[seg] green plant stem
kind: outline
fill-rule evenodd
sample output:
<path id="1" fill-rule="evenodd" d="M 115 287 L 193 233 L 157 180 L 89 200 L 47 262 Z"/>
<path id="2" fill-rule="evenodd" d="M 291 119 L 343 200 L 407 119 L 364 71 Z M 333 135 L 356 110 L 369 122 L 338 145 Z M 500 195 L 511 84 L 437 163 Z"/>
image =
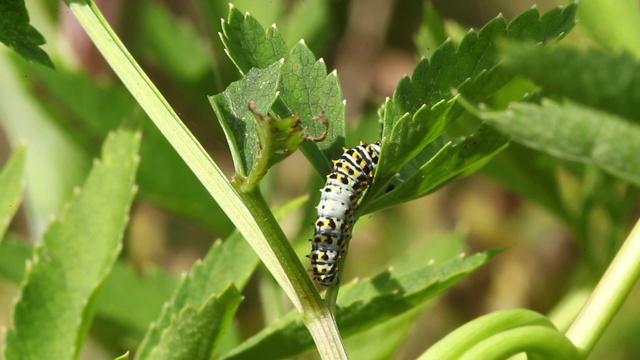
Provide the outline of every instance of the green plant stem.
<path id="1" fill-rule="evenodd" d="M 281 274 L 291 286 L 298 290 L 298 295 L 305 311 L 301 311 L 304 323 L 312 334 L 316 333 L 314 340 L 320 352 L 326 349 L 342 350 L 343 354 L 326 354 L 330 357 L 322 358 L 346 358 L 337 327 L 333 315 L 328 306 L 320 297 L 308 274 L 291 246 L 269 207 L 258 189 L 245 193 L 239 192 L 241 199 L 264 233 L 269 248 L 274 252 L 274 256 L 263 260 L 266 266 L 266 261 L 279 261 L 281 266 L 275 268 L 286 273 Z M 276 273 L 272 272 L 277 279 Z M 345 357 L 335 357 L 340 355 Z"/>
<path id="2" fill-rule="evenodd" d="M 640 219 L 634 227 L 598 284 L 587 302 L 569 329 L 566 334 L 579 350 L 583 356 L 588 355 L 625 300 L 640 276 Z"/>
<path id="3" fill-rule="evenodd" d="M 260 241 L 260 247 L 254 250 L 259 254 L 266 252 L 273 252 L 273 256 L 266 259 L 261 258 L 276 279 L 282 278 L 286 283 L 285 287 L 294 288 L 297 292 L 304 293 L 304 296 L 296 296 L 302 302 L 310 302 L 305 299 L 318 298 L 313 303 L 322 303 L 318 293 L 297 256 L 289 244 L 287 239 L 269 207 L 258 190 L 248 192 L 237 192 L 239 198 L 261 230 L 264 241 Z M 269 265 L 274 261 L 280 264 L 274 271 L 270 269 L 276 265 Z"/>
<path id="4" fill-rule="evenodd" d="M 477 359 L 490 360 L 501 360 L 522 352 L 526 352 L 529 358 L 540 359 L 573 360 L 582 359 L 573 345 L 562 333 L 554 329 L 544 326 L 532 325 L 534 326 L 525 326 L 512 329 L 499 333 L 481 342 L 472 348 L 459 358 L 461 360 L 473 360 Z"/>
<path id="5" fill-rule="evenodd" d="M 554 307 L 548 314 L 548 317 L 553 323 L 558 330 L 566 333 L 582 307 L 586 302 L 593 290 L 593 286 L 587 286 L 570 290 Z"/>
<path id="6" fill-rule="evenodd" d="M 347 359 L 334 319 L 328 308 L 320 298 L 304 270 L 300 271 L 301 265 L 288 245 L 289 250 L 284 250 L 284 246 L 271 247 L 271 241 L 280 242 L 284 239 L 270 211 L 264 212 L 266 218 L 255 218 L 219 168 L 208 155 L 136 62 L 110 27 L 93 1 L 78 2 L 66 0 L 68 6 L 111 67 L 154 123 L 224 211 L 268 268 L 302 316 L 323 359 Z M 258 205 L 259 200 L 251 195 L 244 198 L 252 203 L 251 207 L 255 212 L 264 205 Z M 276 224 L 262 229 L 257 222 Z"/>
<path id="7" fill-rule="evenodd" d="M 534 311 L 523 309 L 511 309 L 491 313 L 478 318 L 458 328 L 439 341 L 419 357 L 418 360 L 448 360 L 459 359 L 466 352 L 480 343 L 495 335 L 518 327 L 533 326 L 543 326 L 555 330 L 554 325 L 544 316 Z"/>
<path id="8" fill-rule="evenodd" d="M 335 313 L 336 304 L 340 286 L 340 284 L 338 284 L 328 288 L 325 293 L 325 298 L 324 296 L 325 301 L 328 305 L 331 310 L 331 311 Z M 338 276 L 341 276 L 341 273 L 339 273 Z"/>

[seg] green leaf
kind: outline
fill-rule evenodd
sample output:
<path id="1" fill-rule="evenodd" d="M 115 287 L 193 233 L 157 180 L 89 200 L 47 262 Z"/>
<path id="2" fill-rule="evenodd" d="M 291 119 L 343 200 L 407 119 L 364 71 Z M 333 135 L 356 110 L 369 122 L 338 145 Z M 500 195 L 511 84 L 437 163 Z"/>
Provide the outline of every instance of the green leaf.
<path id="1" fill-rule="evenodd" d="M 505 65 L 518 73 L 543 86 L 545 90 L 565 96 L 577 102 L 626 118 L 640 124 L 640 110 L 637 106 L 640 102 L 640 62 L 628 54 L 613 54 L 594 49 L 583 51 L 563 46 L 549 47 L 510 44 L 504 47 Z"/>
<path id="2" fill-rule="evenodd" d="M 300 42 L 288 52 L 283 38 L 273 26 L 265 32 L 261 25 L 250 15 L 243 16 L 233 5 L 230 9 L 228 21 L 224 22 L 222 40 L 230 57 L 241 72 L 246 74 L 252 68 L 265 68 L 284 58 L 285 60 L 281 68 L 281 77 L 278 87 L 279 97 L 272 109 L 281 119 L 296 115 L 300 117 L 304 129 L 312 136 L 318 136 L 326 130 L 324 125 L 312 120 L 321 114 L 330 121 L 329 130 L 325 139 L 321 143 L 303 142 L 302 151 L 320 174 L 328 174 L 331 170 L 330 160 L 339 156 L 345 141 L 345 106 L 336 72 L 328 73 L 323 59 L 318 60 L 303 42 Z"/>
<path id="3" fill-rule="evenodd" d="M 461 176 L 467 175 L 475 171 L 484 165 L 494 156 L 506 147 L 508 143 L 508 139 L 488 126 L 481 126 L 476 133 L 461 140 L 451 141 L 442 147 L 436 154 L 396 188 L 378 197 L 362 210 L 361 215 L 427 195 L 438 189 L 447 182 Z"/>
<path id="4" fill-rule="evenodd" d="M 320 115 L 329 120 L 329 128 L 325 139 L 319 143 L 307 141 L 303 143 L 302 150 L 320 174 L 328 174 L 331 170 L 331 160 L 340 157 L 345 140 L 345 104 L 342 97 L 342 93 L 336 71 L 327 74 L 326 65 L 322 59 L 318 60 L 302 41 L 291 49 L 282 66 L 281 73 L 281 80 L 279 88 L 279 100 L 274 107 L 274 111 L 282 117 L 290 116 L 296 114 L 302 119 L 302 124 L 307 133 L 312 136 L 319 136 L 327 130 L 325 125 L 313 119 Z"/>
<path id="5" fill-rule="evenodd" d="M 187 323 L 191 323 L 200 311 L 215 311 L 209 307 L 216 307 L 216 297 L 212 294 L 221 294 L 225 292 L 232 280 L 228 272 L 219 277 L 215 276 L 226 269 L 221 268 L 221 258 L 223 251 L 220 242 L 216 242 L 203 261 L 196 263 L 188 276 L 183 278 L 171 299 L 163 309 L 157 322 L 152 324 L 136 354 L 136 359 L 156 359 L 160 352 L 164 352 L 167 345 L 165 337 L 168 332 L 173 337 L 186 336 Z M 212 355 L 214 341 L 205 350 L 208 355 Z M 240 269 L 247 269 L 243 265 Z M 250 271 L 254 270 L 252 265 Z"/>
<path id="6" fill-rule="evenodd" d="M 27 60 L 31 61 L 53 68 L 55 68 L 47 53 L 38 46 L 45 44 L 45 39 L 36 29 L 29 24 L 29 16 L 23 0 L 5 0 L 0 3 L 0 41 Z"/>
<path id="7" fill-rule="evenodd" d="M 26 155 L 25 146 L 22 145 L 17 148 L 1 170 L 0 173 L 0 189 L 2 189 L 0 196 L 0 243 L 12 219 L 19 207 L 21 197 L 24 186 L 23 174 L 26 160 Z"/>
<path id="8" fill-rule="evenodd" d="M 336 316 L 343 339 L 394 318 L 411 310 L 440 293 L 487 262 L 491 257 L 491 253 L 479 253 L 468 257 L 458 257 L 438 266 L 426 265 L 414 271 L 403 274 L 396 274 L 391 271 L 386 271 L 373 278 L 347 284 L 342 286 Z M 312 348 L 313 342 L 298 315 L 290 312 L 278 322 L 254 336 L 224 356 L 223 359 L 235 359 L 258 358 L 266 353 L 273 358 L 281 358 L 290 357 Z"/>
<path id="9" fill-rule="evenodd" d="M 452 41 L 447 41 L 436 50 L 430 60 L 424 59 L 418 63 L 411 78 L 402 79 L 391 100 L 385 104 L 383 136 L 391 132 L 391 125 L 406 113 L 414 113 L 425 104 L 432 104 L 453 98 L 451 88 L 457 88 L 492 69 L 500 66 L 496 44 L 498 40 L 507 39 L 525 41 L 548 42 L 562 36 L 573 27 L 576 4 L 571 4 L 565 8 L 561 7 L 552 9 L 541 17 L 537 9 L 533 8 L 522 13 L 512 20 L 508 25 L 501 15 L 495 18 L 483 27 L 479 32 L 471 31 L 464 37 L 457 49 Z M 464 91 L 465 85 L 460 91 L 466 98 L 483 99 L 494 93 L 498 88 L 482 88 L 482 92 L 477 91 Z M 502 78 L 504 71 L 493 71 L 492 77 Z M 505 84 L 512 76 L 500 80 Z M 486 77 L 483 82 L 490 81 Z"/>
<path id="10" fill-rule="evenodd" d="M 268 2 L 257 2 L 253 0 L 235 0 L 232 5 L 242 9 L 246 8 L 251 9 L 252 16 L 254 16 L 260 23 L 271 24 L 275 23 L 285 15 L 285 12 L 288 12 L 293 4 L 286 3 L 286 0 L 275 0 Z"/>
<path id="11" fill-rule="evenodd" d="M 136 354 L 136 359 L 149 359 L 153 351 L 160 343 L 163 332 L 172 326 L 174 320 L 186 307 L 192 310 L 202 308 L 206 302 L 210 300 L 211 294 L 220 294 L 226 291 L 228 284 L 233 283 L 239 289 L 243 289 L 259 262 L 258 256 L 239 232 L 236 232 L 222 243 L 218 241 L 212 247 L 205 258 L 194 266 L 188 277 L 184 278 L 172 297 L 163 310 L 155 324 L 151 326 Z M 273 211 L 276 218 L 281 218 L 300 206 L 307 198 L 298 198 Z"/>
<path id="12" fill-rule="evenodd" d="M 430 302 L 425 303 L 390 320 L 359 333 L 345 340 L 345 345 L 351 359 L 378 359 L 383 360 L 393 358 L 416 325 L 415 321 L 418 316 L 424 314 L 425 308 L 429 308 Z M 435 236 L 429 236 L 428 243 L 422 239 L 413 239 L 424 244 L 418 248 L 408 249 L 397 255 L 393 261 L 393 270 L 400 274 L 408 273 L 423 268 L 425 263 L 433 263 L 438 264 L 451 259 L 462 253 L 465 247 L 466 237 L 461 231 L 453 233 L 443 233 Z M 367 344 L 364 348 L 361 344 Z"/>
<path id="13" fill-rule="evenodd" d="M 590 162 L 615 176 L 640 186 L 640 159 L 637 155 L 640 151 L 637 139 L 640 139 L 640 126 L 613 115 L 588 108 L 569 102 L 558 103 L 548 100 L 543 100 L 541 105 L 522 103 L 515 103 L 504 112 L 485 112 L 481 114 L 482 119 L 493 125 L 522 144 L 558 157 L 585 162 Z"/>
<path id="14" fill-rule="evenodd" d="M 236 174 L 241 180 L 245 180 L 253 169 L 260 158 L 260 148 L 263 144 L 259 143 L 256 126 L 257 122 L 256 116 L 248 106 L 249 102 L 253 103 L 257 112 L 266 114 L 276 99 L 281 62 L 277 62 L 265 69 L 253 69 L 242 79 L 233 83 L 222 93 L 209 97 L 210 102 L 226 135 L 234 162 Z"/>
<path id="15" fill-rule="evenodd" d="M 0 242 L 0 274 L 2 277 L 15 284 L 20 284 L 24 277 L 26 261 L 31 258 L 33 254 L 33 247 L 23 240 L 16 237 L 9 233 L 4 241 Z"/>
<path id="16" fill-rule="evenodd" d="M 405 77 L 401 80 L 392 98 L 387 101 L 382 109 L 383 127 L 383 139 L 379 165 L 376 172 L 372 187 L 363 200 L 362 211 L 364 213 L 410 200 L 427 194 L 451 179 L 478 168 L 503 147 L 505 140 L 496 138 L 495 134 L 483 135 L 478 139 L 483 146 L 479 149 L 482 153 L 472 156 L 474 143 L 470 143 L 469 148 L 463 147 L 461 153 L 456 155 L 456 159 L 468 159 L 455 165 L 449 164 L 443 169 L 434 169 L 428 163 L 443 163 L 444 159 L 431 159 L 423 154 L 434 154 L 432 143 L 456 117 L 462 114 L 462 107 L 455 105 L 455 89 L 469 99 L 480 100 L 487 98 L 507 83 L 513 76 L 499 64 L 497 42 L 502 39 L 529 40 L 548 42 L 564 35 L 574 25 L 575 3 L 563 8 L 554 8 L 541 17 L 536 7 L 524 12 L 507 24 L 502 16 L 496 17 L 478 32 L 470 31 L 457 48 L 450 39 L 436 50 L 430 60 L 424 59 L 418 63 L 411 78 Z M 397 189 L 370 202 L 398 172 L 406 179 Z M 448 156 L 455 162 L 453 155 L 459 150 L 454 147 L 441 149 L 441 157 Z M 425 169 L 436 171 L 437 175 L 427 173 Z M 425 161 L 418 164 L 416 157 Z M 430 185 L 428 181 L 438 181 Z M 419 129 L 415 134 L 413 128 Z M 411 160 L 412 164 L 405 166 Z"/>
<path id="17" fill-rule="evenodd" d="M 105 323 L 119 331 L 118 336 L 126 338 L 129 347 L 132 341 L 140 343 L 150 323 L 157 319 L 162 310 L 163 305 L 171 296 L 178 282 L 176 277 L 157 268 L 143 273 L 122 262 L 116 262 L 104 285 L 96 306 L 94 323 L 98 328 Z M 212 276 L 216 278 L 230 277 L 236 280 L 239 285 L 243 288 L 259 262 L 258 257 L 242 237 L 236 233 L 220 245 L 220 254 L 217 267 Z M 22 281 L 26 262 L 32 253 L 32 247 L 16 239 L 8 239 L 0 244 L 0 275 L 17 285 Z M 306 199 L 299 198 L 275 210 L 277 216 L 281 218 L 299 206 Z"/>
<path id="18" fill-rule="evenodd" d="M 247 279 L 259 261 L 257 257 L 241 236 L 234 236 L 223 247 L 220 242 L 216 242 L 207 255 L 201 262 L 196 263 L 188 276 L 183 278 L 179 286 L 175 291 L 171 299 L 163 309 L 157 321 L 152 324 L 136 354 L 136 359 L 154 359 L 157 351 L 165 347 L 163 337 L 166 332 L 175 333 L 180 331 L 184 325 L 183 321 L 190 322 L 194 314 L 210 306 L 214 306 L 212 294 L 222 294 L 235 279 L 237 275 L 244 275 Z M 242 251 L 241 256 L 233 261 L 232 265 L 227 262 L 231 260 L 229 256 L 238 249 Z M 239 288 L 244 285 L 241 277 Z M 206 350 L 211 354 L 213 347 Z M 247 261 L 241 262 L 244 257 Z"/>
<path id="19" fill-rule="evenodd" d="M 197 310 L 189 305 L 183 308 L 171 326 L 163 331 L 159 344 L 150 355 L 149 359 L 173 359 L 196 360 L 211 360 L 213 349 L 219 341 L 220 336 L 230 324 L 241 300 L 241 296 L 235 286 L 231 285 L 218 296 L 213 295 Z"/>
<path id="20" fill-rule="evenodd" d="M 360 206 L 366 208 L 366 201 L 379 192 L 409 161 L 413 159 L 430 143 L 440 136 L 448 126 L 451 119 L 447 115 L 455 103 L 455 98 L 448 101 L 441 101 L 430 107 L 424 105 L 412 115 L 408 113 L 396 121 L 388 139 L 384 142 L 385 152 L 385 157 L 381 158 L 375 175 L 375 181 L 367 192 L 367 195 Z"/>
<path id="21" fill-rule="evenodd" d="M 268 28 L 266 32 L 257 20 L 249 14 L 244 15 L 230 3 L 229 13 L 227 21 L 222 20 L 222 33 L 220 36 L 229 56 L 241 73 L 247 74 L 250 69 L 255 68 L 266 68 L 287 56 L 288 50 L 285 41 L 279 33 L 275 26 Z"/>
<path id="22" fill-rule="evenodd" d="M 116 129 L 123 118 L 134 118 L 142 123 L 144 136 L 140 151 L 141 160 L 138 178 L 140 189 L 140 195 L 169 210 L 205 225 L 218 236 L 226 236 L 233 230 L 232 225 L 226 216 L 165 138 L 143 113 L 138 110 L 135 102 L 120 85 L 99 83 L 85 73 L 75 73 L 65 69 L 59 69 L 55 72 L 45 68 L 29 66 L 23 62 L 15 61 L 16 68 L 30 81 L 26 84 L 34 95 L 50 113 L 51 119 L 88 153 L 94 155 L 99 152 L 95 144 L 110 131 Z"/>
<path id="23" fill-rule="evenodd" d="M 130 130 L 120 130 L 108 136 L 104 143 L 102 159 L 94 164 L 81 191 L 77 191 L 58 219 L 51 223 L 44 236 L 43 244 L 37 247 L 28 269 L 19 300 L 16 304 L 13 313 L 14 328 L 8 331 L 6 339 L 6 359 L 43 358 L 69 359 L 77 358 L 87 333 L 98 292 L 117 258 L 122 246 L 121 242 L 134 192 L 134 180 L 138 162 L 137 152 L 140 141 L 140 134 Z"/>
<path id="24" fill-rule="evenodd" d="M 157 318 L 165 301 L 170 298 L 178 280 L 175 276 L 158 269 L 154 269 L 142 273 L 128 264 L 121 262 L 116 262 L 104 284 L 96 305 L 96 318 L 94 323 L 98 324 L 102 321 L 106 321 L 129 332 L 128 336 L 136 337 L 137 342 L 141 340 L 150 323 Z M 0 275 L 14 284 L 20 284 L 24 277 L 25 265 L 32 256 L 34 248 L 24 240 L 8 236 L 7 240 L 0 243 Z M 132 313 L 131 309 L 138 309 Z"/>
<path id="25" fill-rule="evenodd" d="M 403 274 L 394 275 L 393 270 L 384 272 L 371 279 L 348 284 L 341 289 L 342 295 L 337 303 L 340 308 L 335 317 L 342 327 L 344 334 L 348 334 L 369 328 L 372 324 L 380 323 L 424 303 L 428 299 L 432 298 L 482 266 L 494 256 L 497 252 L 481 252 L 466 257 L 460 256 L 438 265 L 425 264 L 422 268 Z"/>

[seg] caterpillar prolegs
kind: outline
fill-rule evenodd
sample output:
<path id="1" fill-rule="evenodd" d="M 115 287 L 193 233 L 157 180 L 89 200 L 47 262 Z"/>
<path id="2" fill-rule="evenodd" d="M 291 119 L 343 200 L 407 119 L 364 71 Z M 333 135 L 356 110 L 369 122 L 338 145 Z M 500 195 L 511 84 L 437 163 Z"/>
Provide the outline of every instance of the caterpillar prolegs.
<path id="1" fill-rule="evenodd" d="M 325 286 L 335 285 L 339 282 L 338 273 L 338 263 L 345 256 L 347 249 L 347 244 L 352 235 L 352 229 L 356 218 L 355 214 L 358 207 L 358 201 L 371 182 L 377 165 L 380 151 L 380 141 L 369 144 L 361 143 L 350 149 L 346 149 L 339 159 L 333 161 L 334 167 L 331 173 L 327 176 L 327 180 L 322 192 L 320 203 L 317 207 L 318 217 L 314 224 L 315 232 L 312 240 L 312 250 L 308 256 L 311 260 L 311 270 L 314 280 Z"/>

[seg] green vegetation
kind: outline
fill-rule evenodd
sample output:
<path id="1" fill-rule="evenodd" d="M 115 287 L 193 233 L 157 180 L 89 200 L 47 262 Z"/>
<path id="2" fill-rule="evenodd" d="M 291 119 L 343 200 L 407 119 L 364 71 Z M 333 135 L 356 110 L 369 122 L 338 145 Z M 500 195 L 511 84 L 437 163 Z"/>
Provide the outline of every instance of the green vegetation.
<path id="1" fill-rule="evenodd" d="M 12 292 L 1 299 L 9 319 L 2 346 L 6 359 L 78 359 L 82 353 L 95 359 L 254 359 L 300 357 L 343 358 L 504 359 L 523 352 L 531 359 L 625 358 L 639 351 L 635 337 L 640 309 L 627 299 L 639 296 L 633 288 L 640 274 L 640 225 L 636 225 L 640 180 L 640 60 L 632 32 L 640 21 L 640 8 L 630 0 L 611 7 L 601 0 L 584 5 L 573 3 L 543 11 L 534 8 L 484 20 L 477 31 L 443 15 L 456 12 L 438 2 L 408 2 L 389 8 L 388 42 L 375 50 L 382 55 L 394 40 L 410 56 L 424 55 L 388 94 L 371 91 L 359 104 L 360 113 L 347 119 L 351 87 L 340 81 L 340 51 L 348 51 L 349 25 L 359 2 L 294 1 L 246 2 L 194 1 L 186 16 L 152 1 L 128 2 L 121 11 L 131 17 L 116 32 L 93 1 L 65 1 L 66 5 L 38 5 L 33 25 L 22 0 L 10 0 L 0 7 L 0 39 L 9 49 L 0 54 L 0 71 L 9 75 L 0 87 L 1 132 L 14 146 L 0 171 L 0 278 Z M 350 253 L 340 261 L 341 284 L 321 294 L 308 275 L 306 254 L 320 188 L 335 159 L 361 139 L 383 143 L 374 179 L 361 201 Z M 97 60 L 80 51 L 45 46 L 65 25 L 51 20 L 57 12 L 69 12 L 103 57 Z M 349 59 L 367 75 L 374 76 L 370 58 Z M 404 16 L 414 21 L 409 31 L 393 21 Z M 421 315 L 429 316 L 431 329 L 421 329 Z M 392 72 L 392 63 L 380 62 L 382 73 Z M 612 24 L 604 33 L 595 17 Z"/>

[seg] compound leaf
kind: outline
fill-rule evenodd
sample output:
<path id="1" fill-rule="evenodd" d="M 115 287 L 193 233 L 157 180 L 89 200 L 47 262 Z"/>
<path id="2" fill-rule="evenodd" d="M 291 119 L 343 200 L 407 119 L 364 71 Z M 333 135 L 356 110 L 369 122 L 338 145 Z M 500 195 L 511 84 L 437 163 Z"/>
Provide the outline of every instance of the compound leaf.
<path id="1" fill-rule="evenodd" d="M 455 89 L 467 99 L 479 101 L 492 95 L 514 77 L 501 64 L 497 44 L 500 40 L 507 39 L 523 41 L 527 40 L 545 43 L 561 37 L 574 26 L 576 4 L 560 7 L 550 10 L 541 17 L 536 7 L 525 11 L 508 24 L 501 15 L 486 24 L 480 31 L 470 31 L 456 48 L 452 40 L 448 40 L 435 51 L 430 60 L 422 59 L 415 68 L 411 78 L 403 77 L 391 99 L 386 102 L 382 110 L 383 126 L 383 138 L 379 165 L 371 188 L 363 200 L 364 214 L 385 204 L 394 204 L 425 195 L 452 179 L 484 163 L 507 143 L 505 139 L 481 140 L 487 147 L 480 150 L 479 157 L 472 156 L 472 151 L 464 149 L 455 157 L 468 159 L 438 170 L 438 182 L 430 185 L 426 181 L 437 181 L 433 176 L 416 169 L 429 169 L 428 162 L 441 163 L 442 159 L 431 159 L 423 154 L 435 154 L 433 142 L 453 120 L 462 114 L 463 110 L 461 106 L 454 104 L 456 95 Z M 396 173 L 408 180 L 397 189 L 389 193 L 380 195 L 380 191 Z M 441 156 L 453 156 L 460 148 L 443 149 Z M 418 196 L 413 196 L 408 184 L 419 187 Z M 417 128 L 424 137 L 412 136 L 411 128 Z M 416 155 L 425 161 L 420 165 L 412 157 Z M 375 196 L 379 196 L 375 205 L 370 203 Z M 447 142 L 439 139 L 443 145 Z M 453 171 L 447 175 L 444 171 Z M 411 160 L 412 164 L 406 165 Z"/>
<path id="2" fill-rule="evenodd" d="M 427 195 L 441 187 L 450 180 L 467 175 L 477 170 L 485 164 L 494 156 L 508 145 L 508 138 L 488 126 L 481 126 L 476 133 L 462 139 L 452 140 L 445 145 L 432 157 L 396 188 L 378 197 L 363 210 L 362 214 L 368 213 Z"/>
<path id="3" fill-rule="evenodd" d="M 271 110 L 281 118 L 297 116 L 301 119 L 302 128 L 312 136 L 319 136 L 326 131 L 325 125 L 313 120 L 318 116 L 322 116 L 329 120 L 329 129 L 323 141 L 318 143 L 306 141 L 302 145 L 302 151 L 321 175 L 331 171 L 330 159 L 338 157 L 345 142 L 345 106 L 336 72 L 327 73 L 326 65 L 322 59 L 318 60 L 303 42 L 300 42 L 289 51 L 284 40 L 275 27 L 271 27 L 267 31 L 249 14 L 244 15 L 232 5 L 227 22 L 223 22 L 223 33 L 221 37 L 229 55 L 241 72 L 245 75 L 252 68 L 266 68 L 281 59 L 285 59 L 281 69 L 281 77 L 278 87 L 279 96 Z"/>

